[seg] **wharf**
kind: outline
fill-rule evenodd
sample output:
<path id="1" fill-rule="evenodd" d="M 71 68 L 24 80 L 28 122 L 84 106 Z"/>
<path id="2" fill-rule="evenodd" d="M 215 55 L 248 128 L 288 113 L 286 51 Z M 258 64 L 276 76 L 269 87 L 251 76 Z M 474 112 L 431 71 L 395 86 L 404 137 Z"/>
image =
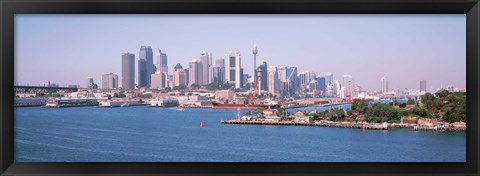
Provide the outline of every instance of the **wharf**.
<path id="1" fill-rule="evenodd" d="M 257 121 L 248 121 L 232 120 L 229 120 L 225 121 L 221 121 L 221 124 L 233 124 L 254 125 L 269 125 L 290 126 L 309 126 L 328 127 L 349 128 L 363 129 L 370 130 L 388 130 L 388 127 L 381 124 L 371 124 L 349 123 L 314 123 L 296 122 L 292 122 L 288 121 L 284 122 L 279 122 Z"/>

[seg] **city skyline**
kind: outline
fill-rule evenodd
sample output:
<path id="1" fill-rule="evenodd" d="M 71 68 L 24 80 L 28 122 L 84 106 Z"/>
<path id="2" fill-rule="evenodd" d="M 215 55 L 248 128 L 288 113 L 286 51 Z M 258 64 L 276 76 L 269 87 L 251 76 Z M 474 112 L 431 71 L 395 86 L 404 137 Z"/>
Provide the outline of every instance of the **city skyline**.
<path id="1" fill-rule="evenodd" d="M 20 15 L 16 18 L 16 47 L 15 56 L 16 84 L 31 85 L 45 83 L 49 81 L 62 85 L 80 85 L 88 77 L 93 77 L 96 83 L 101 82 L 101 76 L 110 73 L 121 75 L 120 54 L 128 52 L 135 55 L 135 63 L 139 60 L 139 46 L 152 46 L 153 50 L 159 49 L 168 54 L 169 71 L 178 63 L 185 66 L 193 59 L 198 59 L 202 52 L 207 51 L 214 57 L 210 60 L 225 59 L 229 51 L 241 51 L 243 73 L 251 75 L 253 71 L 253 55 L 250 51 L 255 41 L 258 48 L 257 65 L 266 61 L 269 66 L 292 66 L 298 68 L 297 72 L 308 70 L 315 72 L 317 76 L 325 76 L 326 72 L 332 72 L 335 80 L 342 81 L 342 75 L 352 75 L 355 82 L 361 85 L 363 90 L 380 90 L 380 78 L 387 76 L 389 89 L 419 89 L 419 80 L 428 80 L 428 89 L 452 84 L 454 87 L 465 88 L 466 63 L 465 42 L 465 15 L 302 15 L 261 15 L 258 19 L 253 15 L 233 15 L 225 17 L 210 15 L 115 15 L 66 15 Z M 179 23 L 181 27 L 169 26 L 164 35 L 176 33 L 176 40 L 166 39 L 163 43 L 161 37 L 155 37 L 159 32 L 151 33 L 148 38 L 141 36 L 134 40 L 124 40 L 125 44 L 115 48 L 118 39 L 111 36 L 127 33 L 123 30 L 112 30 L 112 34 L 103 33 L 119 24 L 123 20 L 137 23 L 164 20 L 162 24 Z M 188 26 L 195 26 L 199 23 L 216 24 L 212 29 L 219 30 L 226 27 L 217 25 L 223 22 L 245 24 L 252 23 L 244 28 L 245 32 L 234 30 L 238 36 L 224 36 L 226 41 L 213 42 L 221 38 L 201 26 L 197 27 L 198 32 L 185 36 Z M 79 36 L 72 35 L 81 31 L 85 34 L 85 38 L 91 38 L 90 33 L 102 42 L 102 34 L 111 39 L 111 47 L 96 45 L 81 45 Z M 66 45 L 39 45 L 44 37 L 53 37 L 50 42 L 58 42 Z M 323 25 L 311 25 L 312 20 L 330 27 L 318 32 L 314 32 Z M 88 49 L 73 53 L 70 47 L 77 46 Z M 151 27 L 152 29 L 134 29 L 133 33 L 140 30 L 165 29 Z M 271 34 L 267 33 L 267 29 L 276 29 L 281 28 Z M 98 28 L 91 24 L 108 23 Z M 396 32 L 406 32 L 413 36 L 406 36 Z M 59 33 L 53 33 L 45 29 L 54 29 Z M 78 23 L 82 24 L 81 30 L 77 31 Z M 349 33 L 356 32 L 360 33 L 352 37 Z M 57 72 L 68 72 L 67 77 Z M 217 22 L 206 21 L 205 19 L 216 19 Z M 298 33 L 311 34 L 309 38 Z M 59 62 L 62 64 L 47 64 L 50 62 Z M 208 40 L 209 35 L 212 42 L 200 42 Z M 83 58 L 75 60 L 67 59 L 77 57 Z M 351 30 L 345 26 L 353 27 L 357 30 Z M 401 59 L 396 55 L 403 52 Z M 342 32 L 332 32 L 334 28 Z M 287 37 L 281 33 L 293 35 Z M 194 44 L 185 44 L 186 40 Z M 319 53 L 315 48 L 322 48 Z M 36 53 L 43 53 L 41 58 Z M 288 23 L 292 26 L 281 26 Z M 185 29 L 178 32 L 177 28 Z M 199 37 L 205 40 L 195 40 Z M 134 64 L 137 72 L 138 65 Z M 390 44 L 386 48 L 383 44 Z M 244 37 L 248 34 L 253 37 Z M 380 54 L 378 50 L 385 51 Z M 326 39 L 318 41 L 314 39 Z M 225 48 L 225 42 L 229 43 Z M 182 48 L 190 48 L 183 51 Z M 63 53 L 63 57 L 57 56 Z M 407 24 L 411 26 L 401 26 Z"/>

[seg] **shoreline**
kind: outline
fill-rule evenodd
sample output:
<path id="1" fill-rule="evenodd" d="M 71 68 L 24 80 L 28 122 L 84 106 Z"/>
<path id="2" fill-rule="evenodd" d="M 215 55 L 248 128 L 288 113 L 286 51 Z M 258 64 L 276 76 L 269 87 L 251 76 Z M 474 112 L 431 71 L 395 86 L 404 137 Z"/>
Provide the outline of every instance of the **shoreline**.
<path id="1" fill-rule="evenodd" d="M 252 121 L 230 120 L 223 120 L 219 123 L 224 124 L 251 125 L 263 125 L 286 126 L 309 126 L 326 127 L 347 128 L 351 128 L 369 130 L 387 130 L 390 128 L 410 128 L 416 131 L 458 131 L 465 132 L 467 127 L 442 127 L 430 125 L 407 124 L 385 123 L 386 124 L 378 123 L 367 123 L 345 122 L 335 122 L 317 123 L 301 122 L 281 121 L 277 122 L 271 121 Z"/>

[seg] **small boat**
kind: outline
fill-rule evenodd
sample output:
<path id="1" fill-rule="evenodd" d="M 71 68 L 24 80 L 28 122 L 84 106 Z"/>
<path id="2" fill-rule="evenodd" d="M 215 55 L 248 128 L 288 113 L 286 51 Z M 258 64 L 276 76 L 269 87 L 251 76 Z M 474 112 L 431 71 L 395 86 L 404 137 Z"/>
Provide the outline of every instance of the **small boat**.
<path id="1" fill-rule="evenodd" d="M 201 121 L 200 126 L 201 127 L 203 128 L 204 127 L 204 123 L 205 122 Z"/>

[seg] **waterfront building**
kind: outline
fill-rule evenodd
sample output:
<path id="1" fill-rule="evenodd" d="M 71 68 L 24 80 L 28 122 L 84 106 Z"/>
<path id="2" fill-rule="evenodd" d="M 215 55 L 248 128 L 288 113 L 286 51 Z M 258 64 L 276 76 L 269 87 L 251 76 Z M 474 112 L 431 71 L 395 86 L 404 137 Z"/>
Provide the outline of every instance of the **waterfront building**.
<path id="1" fill-rule="evenodd" d="M 102 89 L 117 89 L 118 87 L 118 75 L 111 73 L 107 74 L 102 75 Z"/>
<path id="2" fill-rule="evenodd" d="M 215 68 L 214 66 L 212 70 L 213 74 L 213 82 L 217 84 L 218 85 L 224 84 L 225 82 L 225 59 L 217 59 L 215 63 Z"/>
<path id="3" fill-rule="evenodd" d="M 154 64 L 153 63 L 153 51 L 151 47 L 149 46 L 141 46 L 139 54 L 139 59 L 141 60 L 145 60 L 146 62 L 145 64 L 146 72 L 145 76 L 146 80 L 146 86 L 149 87 L 151 83 L 151 79 L 150 75 L 151 75 L 157 70 Z M 140 85 L 139 87 L 141 87 Z"/>
<path id="4" fill-rule="evenodd" d="M 211 83 L 211 79 L 212 71 L 211 69 L 212 55 L 210 52 L 202 52 L 199 60 L 202 64 L 202 80 L 201 85 L 206 85 L 210 83 Z"/>
<path id="5" fill-rule="evenodd" d="M 268 92 L 272 94 L 275 94 L 280 92 L 280 79 L 278 77 L 278 70 L 276 66 L 270 66 L 268 69 Z"/>
<path id="6" fill-rule="evenodd" d="M 148 87 L 148 81 L 149 79 L 147 77 L 151 76 L 147 74 L 147 61 L 144 59 L 139 59 L 138 62 L 138 68 L 137 81 L 137 85 L 139 88 L 144 87 Z"/>
<path id="7" fill-rule="evenodd" d="M 69 85 L 66 87 L 71 88 L 80 88 L 80 85 Z"/>
<path id="8" fill-rule="evenodd" d="M 382 76 L 381 83 L 381 92 L 383 93 L 387 93 L 389 91 L 388 86 L 388 79 L 385 75 L 383 78 Z"/>
<path id="9" fill-rule="evenodd" d="M 257 68 L 257 72 L 256 77 L 258 79 L 254 79 L 254 81 L 256 80 L 257 82 L 253 84 L 254 86 L 257 85 L 257 89 L 259 92 L 263 90 L 266 91 L 268 91 L 268 83 L 267 76 L 268 78 L 267 68 L 268 70 L 267 64 L 266 62 L 262 62 L 264 63 Z"/>
<path id="10" fill-rule="evenodd" d="M 234 91 L 228 90 L 218 90 L 220 91 L 215 91 L 215 99 L 222 102 L 228 101 L 232 101 L 234 99 L 235 93 Z"/>
<path id="11" fill-rule="evenodd" d="M 122 88 L 125 89 L 134 89 L 135 87 L 135 58 L 134 54 L 126 53 L 122 55 Z"/>
<path id="12" fill-rule="evenodd" d="M 420 91 L 423 92 L 421 91 L 426 92 L 427 90 L 427 81 L 425 80 L 421 80 L 420 83 Z"/>
<path id="13" fill-rule="evenodd" d="M 235 85 L 235 88 L 242 88 L 243 84 L 243 80 L 242 75 L 243 75 L 243 71 L 241 67 L 241 59 L 239 50 L 234 52 L 229 52 L 228 56 L 227 57 L 227 67 L 226 74 L 227 82 Z"/>
<path id="14" fill-rule="evenodd" d="M 189 63 L 189 76 L 188 86 L 190 86 L 193 84 L 197 84 L 201 85 L 203 82 L 203 66 L 201 61 L 195 59 L 190 62 Z"/>
<path id="15" fill-rule="evenodd" d="M 162 53 L 162 52 L 159 48 L 156 54 L 157 62 L 157 71 L 165 73 L 169 74 L 168 73 L 168 58 L 166 54 L 167 53 Z"/>
<path id="16" fill-rule="evenodd" d="M 167 86 L 167 77 L 166 73 L 158 71 L 151 75 L 151 89 L 159 89 L 166 88 Z"/>
<path id="17" fill-rule="evenodd" d="M 187 85 L 187 74 L 185 70 L 181 69 L 176 69 L 174 73 L 174 87 L 177 86 L 183 85 Z"/>

